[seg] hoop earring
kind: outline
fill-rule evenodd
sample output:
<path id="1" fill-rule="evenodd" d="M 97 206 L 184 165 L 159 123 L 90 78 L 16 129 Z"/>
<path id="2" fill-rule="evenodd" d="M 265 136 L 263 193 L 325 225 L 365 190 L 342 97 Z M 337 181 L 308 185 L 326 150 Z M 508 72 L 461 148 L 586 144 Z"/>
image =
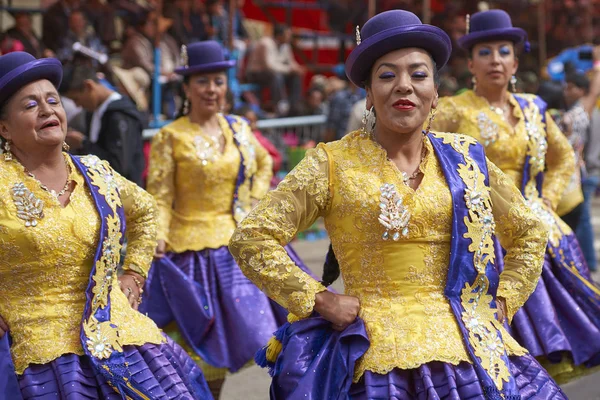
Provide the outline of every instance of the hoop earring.
<path id="1" fill-rule="evenodd" d="M 189 99 L 186 98 L 184 102 L 183 109 L 183 114 L 185 115 L 189 114 L 189 112 L 190 104 Z"/>
<path id="2" fill-rule="evenodd" d="M 62 149 L 66 152 L 68 152 L 70 150 L 70 146 L 65 142 L 63 142 L 62 147 Z"/>
<path id="3" fill-rule="evenodd" d="M 510 80 L 511 88 L 512 88 L 512 92 L 515 93 L 517 92 L 516 83 L 517 85 L 517 77 L 514 75 L 513 75 Z"/>
<path id="4" fill-rule="evenodd" d="M 472 84 L 472 90 L 475 91 L 477 90 L 477 79 L 474 75 L 471 80 Z"/>
<path id="5" fill-rule="evenodd" d="M 10 141 L 8 140 L 6 140 L 4 146 L 4 160 L 7 161 L 12 161 L 13 158 L 12 155 L 10 147 Z"/>
<path id="6" fill-rule="evenodd" d="M 430 112 L 430 116 L 428 122 L 425 134 L 426 135 L 430 133 L 432 123 L 435 119 L 436 113 L 437 113 L 437 109 L 436 108 L 432 108 Z"/>

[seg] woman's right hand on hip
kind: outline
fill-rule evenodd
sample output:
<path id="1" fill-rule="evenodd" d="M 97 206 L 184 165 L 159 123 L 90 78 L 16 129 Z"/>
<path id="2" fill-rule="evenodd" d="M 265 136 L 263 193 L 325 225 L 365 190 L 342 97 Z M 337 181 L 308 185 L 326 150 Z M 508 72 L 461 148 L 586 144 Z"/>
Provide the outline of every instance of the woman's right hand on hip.
<path id="1" fill-rule="evenodd" d="M 157 241 L 157 246 L 156 248 L 154 257 L 157 258 L 163 258 L 165 254 L 166 250 L 166 244 L 165 240 L 161 240 L 163 239 Z"/>
<path id="2" fill-rule="evenodd" d="M 355 321 L 360 311 L 360 303 L 358 298 L 352 296 L 337 294 L 328 291 L 324 291 L 317 294 L 315 298 L 315 305 L 314 310 L 320 314 L 325 319 L 332 323 L 332 328 L 338 331 L 342 331 Z"/>
<path id="3" fill-rule="evenodd" d="M 4 337 L 4 336 L 8 331 L 8 327 L 6 323 L 0 315 L 0 339 Z"/>

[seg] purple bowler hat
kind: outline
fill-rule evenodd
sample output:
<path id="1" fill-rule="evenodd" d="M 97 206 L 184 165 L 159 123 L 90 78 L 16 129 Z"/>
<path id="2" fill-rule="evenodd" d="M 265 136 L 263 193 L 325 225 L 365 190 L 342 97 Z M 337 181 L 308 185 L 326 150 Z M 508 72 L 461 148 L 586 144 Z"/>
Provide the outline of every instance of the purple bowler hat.
<path id="1" fill-rule="evenodd" d="M 14 94 L 23 87 L 28 84 L 43 79 L 48 79 L 57 89 L 62 81 L 63 71 L 63 67 L 59 60 L 52 58 L 37 59 L 29 53 L 23 52 L 12 52 L 0 57 L 0 106 Z"/>
<path id="2" fill-rule="evenodd" d="M 345 66 L 346 75 L 357 86 L 364 87 L 364 83 L 367 79 L 376 60 L 388 53 L 399 49 L 412 47 L 420 48 L 429 52 L 433 58 L 438 68 L 442 68 L 447 62 L 450 56 L 452 47 L 450 37 L 442 30 L 434 26 L 425 24 L 413 13 L 402 10 L 391 10 L 379 14 L 368 20 L 359 32 L 357 26 L 357 45 L 353 50 L 346 61 Z"/>
<path id="3" fill-rule="evenodd" d="M 236 60 L 226 60 L 224 48 L 218 42 L 211 40 L 194 43 L 186 47 L 182 45 L 182 52 L 181 56 L 183 66 L 175 70 L 176 73 L 184 76 L 193 74 L 214 72 L 226 70 L 235 66 Z"/>
<path id="4" fill-rule="evenodd" d="M 527 34 L 523 29 L 513 27 L 511 19 L 508 13 L 503 10 L 496 9 L 494 10 L 484 11 L 473 14 L 470 18 L 467 18 L 467 34 L 458 39 L 458 43 L 461 48 L 468 50 L 478 43 L 502 40 L 507 40 L 512 42 L 517 45 L 525 42 L 526 51 L 529 46 L 527 40 Z"/>

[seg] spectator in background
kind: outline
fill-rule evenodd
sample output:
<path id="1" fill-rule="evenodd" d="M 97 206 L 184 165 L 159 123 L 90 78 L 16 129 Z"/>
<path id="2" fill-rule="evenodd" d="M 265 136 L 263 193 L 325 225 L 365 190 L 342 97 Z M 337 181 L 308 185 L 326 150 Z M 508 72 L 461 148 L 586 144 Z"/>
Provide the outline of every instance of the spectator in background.
<path id="1" fill-rule="evenodd" d="M 123 48 L 121 53 L 123 62 L 122 67 L 128 69 L 139 67 L 146 71 L 150 79 L 154 79 L 154 41 L 157 30 L 161 37 L 160 42 L 161 57 L 160 80 L 162 84 L 163 104 L 166 107 L 164 111 L 168 118 L 174 117 L 176 110 L 174 95 L 179 89 L 179 81 L 177 77 L 174 73 L 175 68 L 179 65 L 179 48 L 175 39 L 166 33 L 173 21 L 162 17 L 158 18 L 158 27 L 156 21 L 156 16 L 153 12 L 146 14 L 138 19 L 135 33 L 129 37 Z"/>
<path id="2" fill-rule="evenodd" d="M 115 27 L 115 10 L 108 4 L 103 3 L 102 0 L 86 0 L 82 6 L 88 21 L 90 22 L 97 36 L 106 47 L 110 47 L 111 43 L 117 39 L 117 35 Z"/>
<path id="3" fill-rule="evenodd" d="M 228 44 L 229 16 L 224 7 L 222 0 L 206 0 L 206 9 L 209 20 L 209 26 L 208 31 L 210 40 L 214 40 L 220 42 L 225 48 Z"/>
<path id="4" fill-rule="evenodd" d="M 73 44 L 78 43 L 87 47 L 96 52 L 106 54 L 106 48 L 90 27 L 88 23 L 87 18 L 82 9 L 72 10 L 69 16 L 69 30 L 63 40 L 62 45 L 58 50 L 56 54 L 58 59 L 64 64 L 73 60 L 74 54 Z M 97 66 L 98 62 L 94 59 L 94 66 Z"/>
<path id="5" fill-rule="evenodd" d="M 329 110 L 328 105 L 325 100 L 325 95 L 324 91 L 318 88 L 310 88 L 307 92 L 305 97 L 301 108 L 298 108 L 297 112 L 295 115 L 299 116 L 306 115 L 327 115 Z"/>
<path id="6" fill-rule="evenodd" d="M 137 108 L 140 113 L 144 114 L 146 120 L 148 116 L 149 109 L 148 98 L 151 81 L 145 71 L 138 66 L 128 70 L 118 67 L 114 67 L 113 70 L 116 85 L 120 93 L 129 97 L 135 103 Z"/>
<path id="7" fill-rule="evenodd" d="M 246 70 L 249 82 L 258 84 L 262 87 L 270 87 L 271 96 L 277 111 L 280 115 L 287 115 L 290 110 L 290 103 L 292 108 L 297 107 L 300 103 L 302 80 L 305 73 L 305 68 L 296 62 L 291 46 L 292 34 L 291 29 L 284 25 L 277 25 L 274 30 L 274 36 L 265 35 L 257 42 L 255 48 L 249 53 Z"/>
<path id="8" fill-rule="evenodd" d="M 11 13 L 15 21 L 15 26 L 6 32 L 6 36 L 15 40 L 18 40 L 23 46 L 23 50 L 37 58 L 50 57 L 54 56 L 53 52 L 46 48 L 42 40 L 37 37 L 33 29 L 32 17 L 29 12 L 22 11 L 20 12 Z"/>
<path id="9" fill-rule="evenodd" d="M 365 92 L 352 83 L 348 82 L 348 85 L 343 89 L 336 92 L 331 98 L 329 104 L 329 111 L 324 140 L 327 142 L 341 139 L 343 137 L 348 133 L 347 128 L 351 113 L 353 108 L 358 101 L 365 98 Z"/>
<path id="10" fill-rule="evenodd" d="M 1 41 L 0 42 L 0 55 L 2 55 L 17 51 L 25 51 L 24 48 L 23 44 L 18 40 L 12 38 L 8 36 L 4 35 Z"/>
<path id="11" fill-rule="evenodd" d="M 250 42 L 249 35 L 244 25 L 244 21 L 245 17 L 243 10 L 245 4 L 245 0 L 236 0 L 236 7 L 233 20 L 233 44 L 234 48 L 238 51 L 238 60 L 244 60 L 248 46 Z M 231 12 L 231 9 L 226 12 Z"/>
<path id="12" fill-rule="evenodd" d="M 43 32 L 42 37 L 46 46 L 53 51 L 57 51 L 61 47 L 63 38 L 66 36 L 69 28 L 69 16 L 74 9 L 78 9 L 80 6 L 80 0 L 59 0 L 43 14 Z"/>
<path id="13" fill-rule="evenodd" d="M 204 13 L 204 5 L 201 3 L 194 4 L 194 0 L 175 0 L 173 4 L 166 9 L 165 16 L 173 20 L 173 25 L 169 31 L 170 35 L 176 40 L 179 46 L 199 41 L 207 40 L 208 37 L 206 29 L 209 24 L 208 16 Z"/>
<path id="14" fill-rule="evenodd" d="M 127 179 L 141 185 L 145 162 L 143 152 L 142 133 L 144 125 L 143 120 L 134 103 L 128 98 L 108 88 L 100 83 L 95 70 L 84 64 L 73 64 L 66 67 L 61 92 L 88 112 L 89 129 L 86 135 L 76 131 L 69 131 L 66 140 L 72 150 L 81 154 L 93 154 L 104 160 L 108 161 L 113 168 Z"/>
<path id="15" fill-rule="evenodd" d="M 567 108 L 567 116 L 572 122 L 572 135 L 576 135 L 578 140 L 584 143 L 584 162 L 587 172 L 582 181 L 582 186 L 584 197 L 584 203 L 576 233 L 579 242 L 590 270 L 597 270 L 596 252 L 594 246 L 594 232 L 591 220 L 591 202 L 600 184 L 600 137 L 591 135 L 599 132 L 590 130 L 590 122 L 600 94 L 600 68 L 595 66 L 593 78 L 591 82 L 585 75 L 573 72 L 568 74 L 566 78 L 567 85 L 564 90 L 564 98 Z M 600 47 L 596 46 L 593 51 L 594 59 L 600 61 Z"/>

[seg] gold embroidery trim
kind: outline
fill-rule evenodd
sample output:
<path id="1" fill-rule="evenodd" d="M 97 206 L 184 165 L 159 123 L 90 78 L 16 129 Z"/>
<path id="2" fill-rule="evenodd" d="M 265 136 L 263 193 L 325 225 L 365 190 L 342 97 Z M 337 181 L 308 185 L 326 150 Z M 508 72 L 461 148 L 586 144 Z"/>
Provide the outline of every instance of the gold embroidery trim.
<path id="1" fill-rule="evenodd" d="M 96 285 L 92 288 L 93 295 L 90 316 L 82 325 L 87 339 L 86 344 L 89 351 L 97 359 L 108 359 L 114 351 L 123 351 L 119 336 L 118 327 L 110 321 L 99 322 L 94 316 L 99 309 L 104 309 L 108 303 L 108 295 L 112 281 L 116 273 L 120 258 L 121 244 L 121 221 L 116 209 L 122 206 L 120 197 L 118 192 L 116 179 L 110 168 L 97 157 L 89 155 L 81 158 L 81 162 L 87 167 L 87 174 L 90 178 L 91 184 L 97 187 L 100 194 L 104 196 L 113 213 L 104 220 L 107 226 L 107 234 L 102 245 L 102 254 L 96 263 L 96 271 L 92 278 Z"/>
<path id="2" fill-rule="evenodd" d="M 482 367 L 486 370 L 498 389 L 502 390 L 504 382 L 508 382 L 510 375 L 508 366 L 502 357 L 507 355 L 499 330 L 501 326 L 495 315 L 496 310 L 490 306 L 494 298 L 488 294 L 489 282 L 486 274 L 486 266 L 488 262 L 493 263 L 495 257 L 492 237 L 495 229 L 495 224 L 491 209 L 490 189 L 485 184 L 485 177 L 469 153 L 469 146 L 476 144 L 475 139 L 461 135 L 440 135 L 445 144 L 449 144 L 464 157 L 465 164 L 458 164 L 458 174 L 466 185 L 465 194 L 465 200 L 469 215 L 464 220 L 467 230 L 463 237 L 472 240 L 468 250 L 473 253 L 474 266 L 478 274 L 473 284 L 467 282 L 461 293 L 461 302 L 464 309 L 462 317 L 465 326 L 469 333 L 469 342 L 473 348 L 476 357 L 480 359 Z"/>

